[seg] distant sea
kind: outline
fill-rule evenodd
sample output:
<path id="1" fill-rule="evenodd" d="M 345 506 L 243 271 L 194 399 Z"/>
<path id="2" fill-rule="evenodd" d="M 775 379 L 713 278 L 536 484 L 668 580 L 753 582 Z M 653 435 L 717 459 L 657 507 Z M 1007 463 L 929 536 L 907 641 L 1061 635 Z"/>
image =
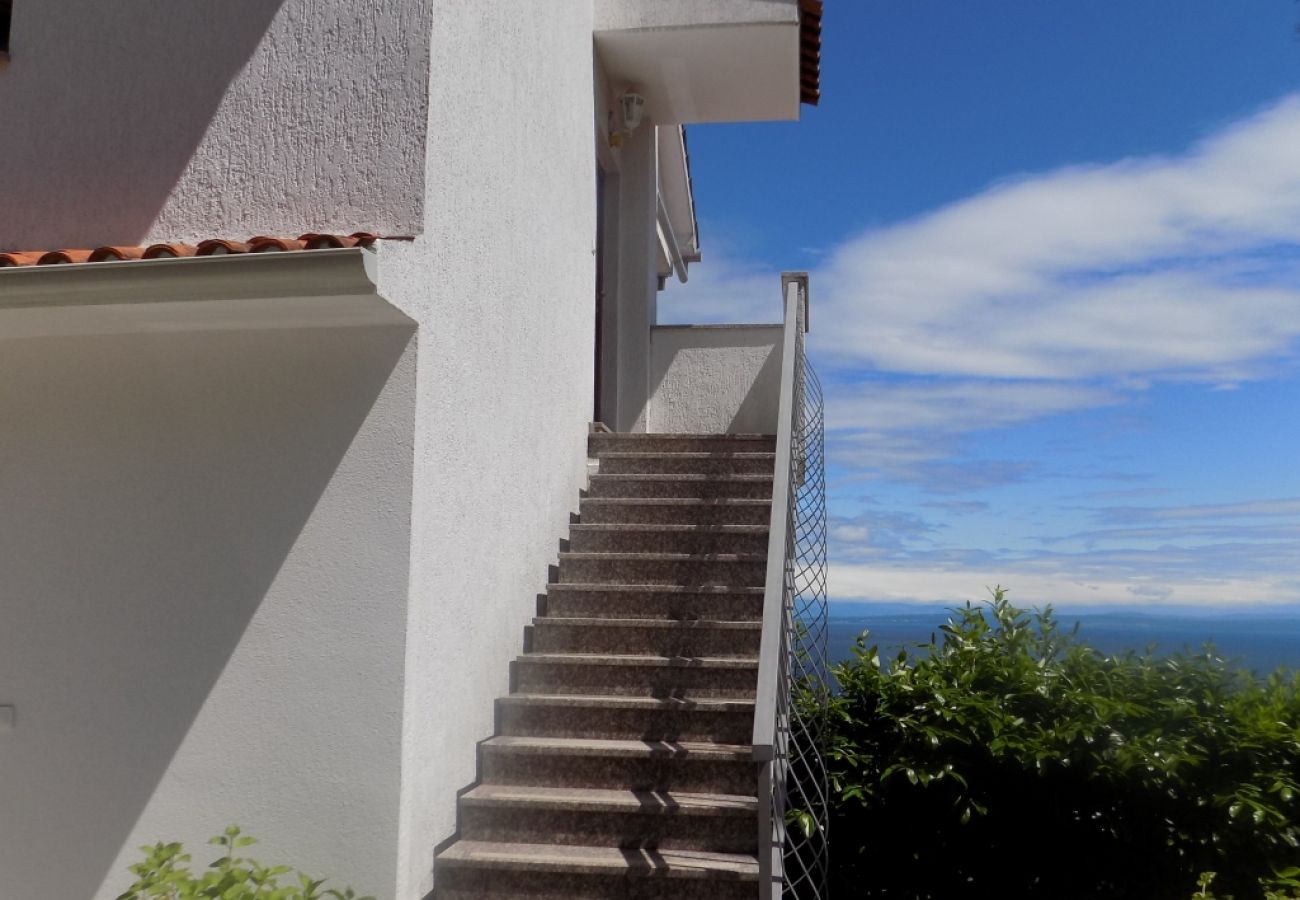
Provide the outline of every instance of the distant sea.
<path id="1" fill-rule="evenodd" d="M 1116 610 L 1055 611 L 1062 630 L 1071 629 L 1076 621 L 1080 623 L 1078 640 L 1104 653 L 1118 653 L 1129 649 L 1140 651 L 1152 643 L 1157 655 L 1167 655 L 1187 648 L 1198 652 L 1207 640 L 1213 642 L 1219 654 L 1259 674 L 1267 674 L 1282 665 L 1300 671 L 1300 608 L 1289 607 L 1271 612 L 1255 609 L 1233 613 L 1199 610 L 1183 613 Z M 870 631 L 869 644 L 879 645 L 883 661 L 895 656 L 903 645 L 927 642 L 932 634 L 941 639 L 939 626 L 945 623 L 950 612 L 944 607 L 907 607 L 897 604 L 831 603 L 828 655 L 833 663 L 850 657 L 855 638 L 863 629 Z"/>

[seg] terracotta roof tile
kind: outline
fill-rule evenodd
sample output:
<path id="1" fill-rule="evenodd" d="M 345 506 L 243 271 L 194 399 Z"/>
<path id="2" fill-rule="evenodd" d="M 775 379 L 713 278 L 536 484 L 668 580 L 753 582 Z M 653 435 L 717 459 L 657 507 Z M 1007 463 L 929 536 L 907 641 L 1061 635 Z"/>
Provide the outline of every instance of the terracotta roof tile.
<path id="1" fill-rule="evenodd" d="M 124 246 L 120 247 L 107 246 L 97 248 L 91 252 L 88 262 L 116 261 L 140 259 L 144 252 L 145 248 L 136 246 Z"/>
<path id="2" fill-rule="evenodd" d="M 51 265 L 89 262 L 93 251 L 88 249 L 51 250 L 37 259 L 36 265 Z"/>
<path id="3" fill-rule="evenodd" d="M 291 252 L 338 248 L 369 247 L 381 238 L 371 232 L 357 232 L 350 235 L 308 233 L 295 238 L 272 236 L 256 236 L 244 241 L 215 238 L 203 241 L 197 245 L 164 242 L 145 246 L 102 246 L 91 249 L 70 249 L 0 252 L 0 268 L 132 260 L 270 252 Z"/>
<path id="4" fill-rule="evenodd" d="M 180 243 L 156 243 L 145 249 L 142 255 L 144 259 L 193 257 L 198 249 L 193 245 Z"/>
<path id="5" fill-rule="evenodd" d="M 801 102 L 816 106 L 820 98 L 820 66 L 823 6 L 822 0 L 800 0 L 800 76 Z"/>

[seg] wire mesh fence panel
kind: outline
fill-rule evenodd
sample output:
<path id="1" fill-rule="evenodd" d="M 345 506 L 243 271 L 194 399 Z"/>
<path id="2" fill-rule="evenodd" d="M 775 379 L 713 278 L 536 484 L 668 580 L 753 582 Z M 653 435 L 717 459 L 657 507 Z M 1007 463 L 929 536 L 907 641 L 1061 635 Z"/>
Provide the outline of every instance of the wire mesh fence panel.
<path id="1" fill-rule="evenodd" d="M 802 327 L 796 337 L 795 397 L 791 455 L 791 495 L 784 624 L 785 676 L 781 706 L 788 731 L 782 740 L 784 772 L 784 895 L 801 900 L 826 897 L 829 861 L 827 824 L 828 786 L 821 746 L 828 698 L 827 521 L 825 493 L 824 418 L 821 383 L 806 359 Z"/>

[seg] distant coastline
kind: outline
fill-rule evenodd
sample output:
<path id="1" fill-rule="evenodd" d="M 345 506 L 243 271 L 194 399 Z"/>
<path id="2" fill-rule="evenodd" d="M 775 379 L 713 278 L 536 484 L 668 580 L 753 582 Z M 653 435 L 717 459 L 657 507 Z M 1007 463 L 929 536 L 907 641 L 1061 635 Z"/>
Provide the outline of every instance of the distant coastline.
<path id="1" fill-rule="evenodd" d="M 1161 657 L 1187 648 L 1198 652 L 1207 640 L 1213 643 L 1219 655 L 1262 676 L 1282 665 L 1300 671 L 1300 605 L 1253 607 L 1230 610 L 1203 607 L 1142 609 L 1126 608 L 1069 608 L 1055 612 L 1063 630 L 1080 623 L 1079 640 L 1102 652 L 1142 651 L 1150 644 Z M 879 645 L 883 658 L 894 657 L 904 645 L 927 642 L 947 619 L 951 607 L 892 603 L 834 602 L 830 605 L 828 653 L 832 662 L 849 658 L 857 635 L 865 629 L 870 631 L 869 643 Z"/>

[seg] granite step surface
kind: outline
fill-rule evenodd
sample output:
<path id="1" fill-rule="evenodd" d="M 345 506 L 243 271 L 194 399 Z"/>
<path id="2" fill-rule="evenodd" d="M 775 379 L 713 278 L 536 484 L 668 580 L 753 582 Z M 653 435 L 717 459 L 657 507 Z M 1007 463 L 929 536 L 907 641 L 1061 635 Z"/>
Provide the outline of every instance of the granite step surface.
<path id="1" fill-rule="evenodd" d="M 596 458 L 599 462 L 598 472 L 605 474 L 758 474 L 772 476 L 775 463 L 775 452 L 736 452 L 712 451 L 708 452 L 602 452 Z"/>
<path id="2" fill-rule="evenodd" d="M 649 654 L 670 657 L 758 657 L 761 634 L 761 622 L 733 622 L 710 620 L 679 621 L 645 619 L 565 618 L 549 615 L 535 619 L 532 632 L 532 652 L 548 653 Z"/>
<path id="3" fill-rule="evenodd" d="M 543 835 L 546 844 L 614 846 L 631 848 L 654 847 L 660 850 L 699 850 L 730 853 L 757 853 L 757 834 L 752 824 L 757 814 L 757 798 L 752 796 L 646 791 L 586 789 L 483 784 L 461 797 L 461 836 L 468 841 L 538 843 Z"/>
<path id="4" fill-rule="evenodd" d="M 664 433 L 609 433 L 588 435 L 588 454 L 594 458 L 608 452 L 718 452 L 735 453 L 775 451 L 776 437 L 771 434 L 749 434 L 719 435 Z"/>
<path id="5" fill-rule="evenodd" d="M 746 745 L 703 742 L 497 736 L 480 743 L 480 782 L 485 784 L 646 791 L 672 791 L 742 795 L 756 790 L 758 764 L 752 759 L 752 748 Z"/>
<path id="6" fill-rule="evenodd" d="M 771 492 L 766 497 L 585 497 L 580 502 L 580 523 L 585 524 L 655 524 L 769 526 L 771 513 Z"/>
<path id="7" fill-rule="evenodd" d="M 516 658 L 514 665 L 514 690 L 523 693 L 637 696 L 692 699 L 731 697 L 749 699 L 756 695 L 758 660 L 745 658 L 670 657 L 645 655 L 529 653 Z"/>
<path id="8" fill-rule="evenodd" d="M 646 585 L 616 585 L 581 583 L 549 584 L 542 603 L 545 614 L 564 617 L 664 619 L 685 621 L 703 619 L 734 621 L 760 621 L 762 616 L 763 587 Z"/>
<path id="9" fill-rule="evenodd" d="M 598 523 L 594 524 L 575 524 L 570 527 L 570 550 L 574 552 L 664 552 L 702 554 L 735 553 L 766 554 L 768 541 L 768 527 L 764 525 L 730 525 Z"/>
<path id="10" fill-rule="evenodd" d="M 754 700 L 749 698 L 671 698 L 643 696 L 550 694 L 516 693 L 498 699 L 498 734 L 513 736 L 624 739 L 651 741 L 710 741 L 741 744 L 750 739 L 753 725 Z"/>
<path id="11" fill-rule="evenodd" d="M 561 552 L 559 556 L 559 582 L 564 583 L 601 583 L 639 585 L 668 584 L 684 586 L 723 585 L 745 587 L 762 587 L 766 579 L 766 554 L 725 554 L 635 553 L 624 552 L 592 553 Z"/>
<path id="12" fill-rule="evenodd" d="M 658 897 L 685 900 L 752 900 L 757 889 L 758 865 L 755 855 L 727 854 L 702 851 L 664 851 L 603 846 L 575 846 L 467 841 L 460 841 L 440 854 L 437 900 L 537 900 L 544 897 L 572 900 L 653 900 Z"/>
<path id="13" fill-rule="evenodd" d="M 596 474 L 589 477 L 589 497 L 691 498 L 710 498 L 771 499 L 773 488 L 773 475 L 737 474 L 712 475 L 656 474 Z"/>

